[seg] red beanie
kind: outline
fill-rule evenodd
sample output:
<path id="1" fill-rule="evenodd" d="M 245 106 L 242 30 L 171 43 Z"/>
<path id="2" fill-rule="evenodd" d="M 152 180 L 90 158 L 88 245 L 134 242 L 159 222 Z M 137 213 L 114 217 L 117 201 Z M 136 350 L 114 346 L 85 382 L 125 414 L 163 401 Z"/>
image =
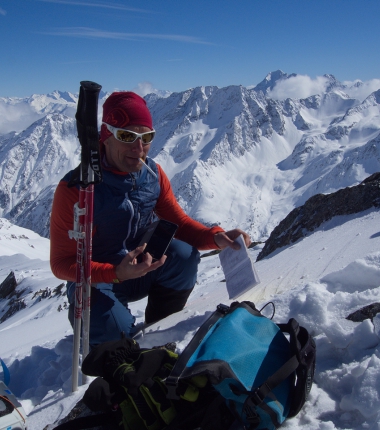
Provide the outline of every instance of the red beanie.
<path id="1" fill-rule="evenodd" d="M 152 117 L 144 99 L 135 93 L 131 92 L 114 92 L 108 97 L 103 106 L 103 116 L 102 121 L 112 126 L 120 128 L 126 128 L 129 126 L 145 126 L 153 130 Z M 100 141 L 104 142 L 108 137 L 112 135 L 108 130 L 104 124 L 101 126 L 101 132 Z"/>

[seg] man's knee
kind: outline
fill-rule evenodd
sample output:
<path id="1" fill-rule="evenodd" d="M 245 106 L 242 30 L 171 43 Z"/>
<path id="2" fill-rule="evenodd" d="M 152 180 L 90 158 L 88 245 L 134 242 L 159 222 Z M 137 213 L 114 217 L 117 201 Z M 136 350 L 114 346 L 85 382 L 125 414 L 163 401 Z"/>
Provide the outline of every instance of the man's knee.
<path id="1" fill-rule="evenodd" d="M 176 279 L 181 280 L 175 285 L 170 285 L 165 282 L 161 282 L 161 280 L 157 279 L 158 283 L 167 287 L 175 289 L 186 290 L 192 288 L 196 281 L 197 271 L 200 260 L 200 255 L 197 249 L 186 243 L 178 240 L 174 240 L 168 250 L 167 255 L 168 257 L 163 267 L 163 271 L 162 272 L 165 279 Z"/>

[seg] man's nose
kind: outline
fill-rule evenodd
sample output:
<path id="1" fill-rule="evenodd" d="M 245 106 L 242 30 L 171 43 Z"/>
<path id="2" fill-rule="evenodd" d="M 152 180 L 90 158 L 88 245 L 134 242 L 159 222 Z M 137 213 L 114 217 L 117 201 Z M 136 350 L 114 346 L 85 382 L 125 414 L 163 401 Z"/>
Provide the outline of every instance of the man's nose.
<path id="1" fill-rule="evenodd" d="M 133 150 L 141 152 L 142 151 L 144 146 L 141 138 L 137 138 L 133 143 L 132 146 L 133 144 L 132 148 Z"/>

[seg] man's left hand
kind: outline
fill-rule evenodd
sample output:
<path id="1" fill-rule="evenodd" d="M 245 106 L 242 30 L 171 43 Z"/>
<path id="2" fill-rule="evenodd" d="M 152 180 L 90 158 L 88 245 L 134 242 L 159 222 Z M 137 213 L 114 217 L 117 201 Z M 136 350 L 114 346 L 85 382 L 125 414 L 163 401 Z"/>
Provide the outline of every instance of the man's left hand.
<path id="1" fill-rule="evenodd" d="M 245 243 L 247 247 L 251 244 L 251 239 L 247 233 L 239 229 L 234 229 L 229 231 L 216 233 L 214 236 L 214 240 L 217 246 L 221 249 L 223 249 L 227 247 L 231 247 L 232 249 L 236 250 L 240 249 L 240 245 L 234 240 L 239 236 L 242 235 Z"/>

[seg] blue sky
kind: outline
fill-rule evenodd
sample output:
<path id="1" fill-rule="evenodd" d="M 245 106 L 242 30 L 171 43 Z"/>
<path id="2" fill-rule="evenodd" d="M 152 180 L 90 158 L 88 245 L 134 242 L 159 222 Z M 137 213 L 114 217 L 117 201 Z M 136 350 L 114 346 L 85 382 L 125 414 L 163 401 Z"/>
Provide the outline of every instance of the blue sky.
<path id="1" fill-rule="evenodd" d="M 162 90 L 179 91 L 202 85 L 215 85 L 221 87 L 232 85 L 256 86 L 269 72 L 280 69 L 287 73 L 295 73 L 308 76 L 312 79 L 327 73 L 332 74 L 341 81 L 380 79 L 380 56 L 378 52 L 380 37 L 380 0 L 142 0 L 138 1 L 76 0 L 0 0 L 0 97 L 24 97 L 35 93 L 45 94 L 54 90 L 78 92 L 80 80 L 92 80 L 102 85 L 105 91 L 151 87 Z"/>

